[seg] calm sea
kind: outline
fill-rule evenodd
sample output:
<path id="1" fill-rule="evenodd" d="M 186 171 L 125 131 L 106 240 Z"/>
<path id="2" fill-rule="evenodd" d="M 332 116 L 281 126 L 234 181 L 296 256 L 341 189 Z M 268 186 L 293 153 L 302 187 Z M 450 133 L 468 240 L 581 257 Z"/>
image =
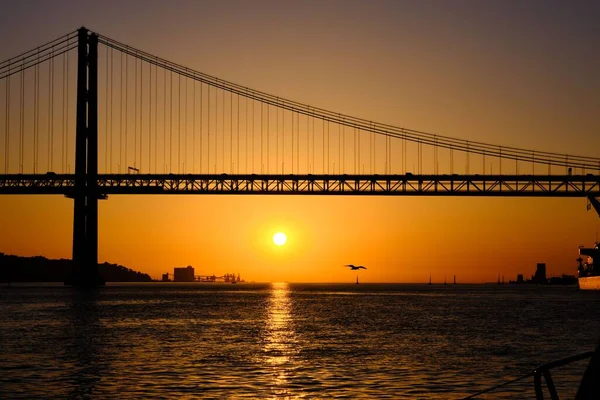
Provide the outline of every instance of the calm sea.
<path id="1" fill-rule="evenodd" d="M 252 398 L 425 398 L 446 399 L 459 398 L 526 373 L 542 363 L 594 349 L 600 335 L 600 292 L 579 291 L 576 287 L 549 287 L 504 285 L 306 284 L 192 284 L 157 283 L 132 285 L 112 285 L 85 294 L 62 286 L 0 287 L 0 398 Z M 552 372 L 561 397 L 572 398 L 588 360 Z M 481 398 L 535 398 L 531 378 Z"/>

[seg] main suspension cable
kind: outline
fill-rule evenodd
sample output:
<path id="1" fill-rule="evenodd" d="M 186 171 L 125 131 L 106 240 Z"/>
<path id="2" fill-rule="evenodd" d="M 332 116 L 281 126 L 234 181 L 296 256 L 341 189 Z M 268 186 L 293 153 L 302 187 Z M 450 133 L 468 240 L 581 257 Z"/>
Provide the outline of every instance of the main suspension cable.
<path id="1" fill-rule="evenodd" d="M 391 138 L 406 140 L 424 145 L 433 146 L 435 135 L 438 148 L 447 148 L 470 153 L 523 161 L 600 170 L 600 158 L 594 157 L 578 156 L 549 152 L 541 152 L 511 147 L 502 146 L 502 153 L 499 146 L 480 142 L 469 141 L 469 146 L 466 145 L 467 141 L 450 137 L 378 123 L 313 107 L 257 91 L 192 70 L 186 69 L 176 64 L 141 51 L 136 50 L 134 56 L 151 59 L 160 66 L 193 79 L 199 80 L 214 87 L 229 91 L 272 105 L 278 104 L 280 108 L 297 111 L 298 113 L 363 130 Z M 114 46 L 122 51 L 133 53 L 131 49 L 117 41 L 101 36 L 101 41 L 107 45 Z"/>

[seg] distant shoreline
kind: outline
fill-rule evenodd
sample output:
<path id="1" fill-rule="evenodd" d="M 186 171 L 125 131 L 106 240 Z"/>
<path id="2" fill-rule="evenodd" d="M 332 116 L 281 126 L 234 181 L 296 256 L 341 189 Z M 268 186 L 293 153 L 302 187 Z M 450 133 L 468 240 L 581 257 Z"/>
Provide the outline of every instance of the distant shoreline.
<path id="1" fill-rule="evenodd" d="M 50 259 L 40 256 L 27 257 L 0 253 L 0 283 L 51 283 L 49 282 L 61 283 L 65 282 L 70 273 L 73 263 L 71 259 Z M 147 274 L 136 271 L 121 265 L 105 262 L 98 264 L 98 271 L 101 277 L 107 282 L 152 282 L 151 277 Z"/>

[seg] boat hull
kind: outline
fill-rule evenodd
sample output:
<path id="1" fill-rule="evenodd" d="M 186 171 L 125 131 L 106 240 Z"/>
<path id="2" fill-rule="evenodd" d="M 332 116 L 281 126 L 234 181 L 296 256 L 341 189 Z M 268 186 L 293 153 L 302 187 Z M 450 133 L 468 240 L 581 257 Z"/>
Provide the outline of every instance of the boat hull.
<path id="1" fill-rule="evenodd" d="M 582 277 L 578 278 L 578 282 L 580 290 L 600 290 L 600 276 L 592 276 L 590 277 Z"/>

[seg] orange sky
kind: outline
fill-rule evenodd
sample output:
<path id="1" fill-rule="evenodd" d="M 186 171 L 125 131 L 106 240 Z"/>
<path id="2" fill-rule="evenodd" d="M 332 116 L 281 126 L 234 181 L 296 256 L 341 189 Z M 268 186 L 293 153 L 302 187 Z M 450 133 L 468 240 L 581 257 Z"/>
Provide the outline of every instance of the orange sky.
<path id="1" fill-rule="evenodd" d="M 313 2 L 180 2 L 169 8 L 163 2 L 83 4 L 65 1 L 62 7 L 8 2 L 10 12 L 0 17 L 0 33 L 17 39 L 0 48 L 1 61 L 83 25 L 115 39 L 186 66 L 275 95 L 370 120 L 466 139 L 538 150 L 593 156 L 598 154 L 600 66 L 597 20 L 600 8 L 594 4 L 475 2 Z M 348 263 L 367 265 L 368 270 L 359 272 L 362 282 L 426 282 L 430 273 L 437 282 L 456 274 L 459 282 L 495 281 L 499 273 L 512 280 L 517 273 L 533 274 L 536 262 L 546 262 L 549 274 L 574 273 L 579 244 L 591 245 L 600 226 L 594 211 L 586 212 L 585 199 L 419 198 L 276 196 L 113 196 L 100 205 L 100 260 L 122 264 L 157 278 L 174 267 L 192 264 L 200 274 L 240 273 L 246 280 L 263 281 L 342 282 L 355 280 L 356 274 L 341 267 Z M 70 258 L 73 202 L 59 196 L 1 196 L 0 201 L 0 252 Z M 271 236 L 278 231 L 287 232 L 288 244 L 280 248 L 273 246 Z M 59 14 L 54 9 L 71 10 Z"/>

